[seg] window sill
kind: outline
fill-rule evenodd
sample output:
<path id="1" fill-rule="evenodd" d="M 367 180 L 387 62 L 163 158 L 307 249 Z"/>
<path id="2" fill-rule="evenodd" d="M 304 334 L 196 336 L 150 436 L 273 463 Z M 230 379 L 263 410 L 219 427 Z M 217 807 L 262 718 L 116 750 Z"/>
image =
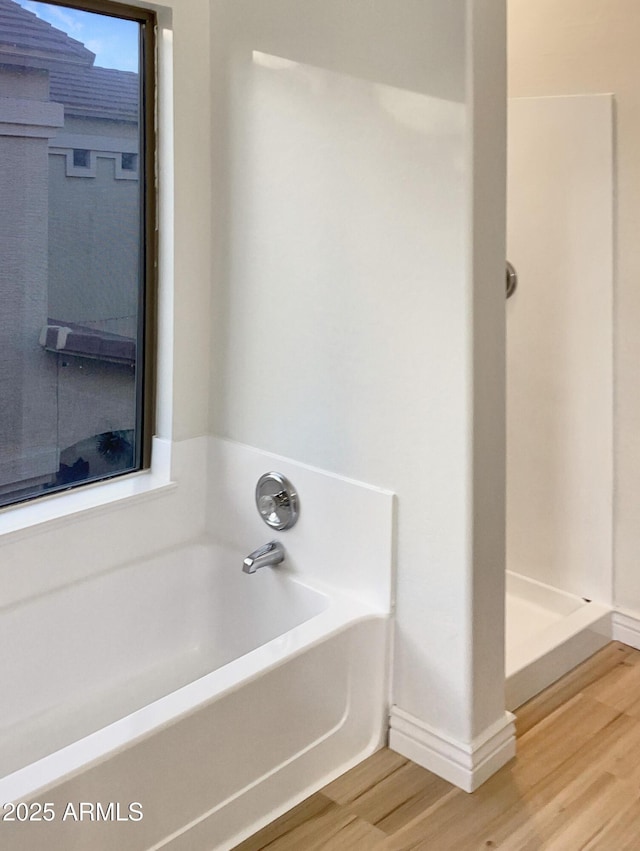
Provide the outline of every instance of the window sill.
<path id="1" fill-rule="evenodd" d="M 124 504 L 146 501 L 174 490 L 178 485 L 170 478 L 170 462 L 171 442 L 154 437 L 152 451 L 152 469 L 134 473 L 111 480 L 85 485 L 72 490 L 37 498 L 30 502 L 0 510 L 0 541 L 14 540 L 72 522 L 79 518 L 118 509 Z"/>

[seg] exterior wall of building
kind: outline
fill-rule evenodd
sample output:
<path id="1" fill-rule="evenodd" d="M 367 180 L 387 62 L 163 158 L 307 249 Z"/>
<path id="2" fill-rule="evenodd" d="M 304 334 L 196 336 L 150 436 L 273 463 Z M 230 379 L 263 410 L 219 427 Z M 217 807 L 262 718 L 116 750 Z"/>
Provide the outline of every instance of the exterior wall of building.
<path id="1" fill-rule="evenodd" d="M 99 361 L 95 359 L 49 354 L 51 358 L 57 360 L 58 416 L 59 445 L 61 450 L 92 437 L 108 432 L 131 430 L 135 428 L 135 371 L 126 365 Z M 78 450 L 78 456 L 87 456 L 84 447 Z"/>
<path id="2" fill-rule="evenodd" d="M 0 288 L 2 294 L 2 312 L 0 318 L 0 399 L 0 490 L 14 482 L 34 483 L 55 473 L 58 467 L 56 389 L 55 365 L 39 345 L 40 332 L 47 319 L 48 142 L 62 123 L 62 107 L 48 102 L 48 83 L 46 74 L 0 66 L 0 163 L 0 195 L 2 202 L 0 209 Z"/>
<path id="3" fill-rule="evenodd" d="M 140 183 L 138 170 L 122 170 L 122 153 L 138 154 L 138 127 L 134 123 L 93 120 L 66 116 L 64 128 L 51 142 L 49 150 L 49 222 L 48 317 L 60 323 L 72 323 L 133 338 L 137 338 L 140 262 Z M 87 461 L 87 439 L 106 432 L 134 430 L 136 422 L 136 401 L 135 370 L 128 366 L 86 358 L 50 355 L 57 363 L 59 447 L 63 450 L 78 443 L 77 457 Z M 89 151 L 87 167 L 74 167 L 73 152 L 77 148 Z M 64 455 L 73 463 L 73 451 Z"/>
<path id="4" fill-rule="evenodd" d="M 0 215 L 1 285 L 3 294 L 3 317 L 0 321 L 0 343 L 4 355 L 0 364 L 0 492 L 36 488 L 56 481 L 62 457 L 73 464 L 73 446 L 97 459 L 93 446 L 104 432 L 130 432 L 136 425 L 136 372 L 132 363 L 115 363 L 99 354 L 91 358 L 53 351 L 43 330 L 49 324 L 81 326 L 134 339 L 138 333 L 141 225 L 140 221 L 139 130 L 135 115 L 135 76 L 114 71 L 88 68 L 86 81 L 72 49 L 68 57 L 73 74 L 66 77 L 65 33 L 56 36 L 63 46 L 55 57 L 43 59 L 38 50 L 39 34 L 32 32 L 34 69 L 29 56 L 18 55 L 13 66 L 10 44 L 0 66 L 0 187 L 3 203 Z M 90 113 L 107 107 L 112 115 L 122 109 L 124 120 L 85 118 L 80 115 L 85 100 Z M 19 23 L 22 9 L 9 3 L 3 11 Z M 74 148 L 87 152 L 86 162 L 75 162 Z M 40 26 L 26 15 L 25 28 Z M 106 107 L 104 85 L 106 75 L 110 88 Z"/>
<path id="5" fill-rule="evenodd" d="M 65 138 L 79 146 L 78 120 L 66 119 L 63 136 L 53 141 L 49 158 L 49 280 L 48 291 L 49 317 L 66 322 L 81 323 L 90 327 L 135 337 L 138 308 L 139 250 L 140 235 L 139 212 L 139 182 L 136 174 L 118 176 L 123 149 L 137 146 L 137 128 L 105 122 L 102 135 L 86 135 L 91 163 L 83 177 L 81 168 L 74 170 L 78 176 L 68 174 L 68 162 L 74 148 L 65 147 Z"/>

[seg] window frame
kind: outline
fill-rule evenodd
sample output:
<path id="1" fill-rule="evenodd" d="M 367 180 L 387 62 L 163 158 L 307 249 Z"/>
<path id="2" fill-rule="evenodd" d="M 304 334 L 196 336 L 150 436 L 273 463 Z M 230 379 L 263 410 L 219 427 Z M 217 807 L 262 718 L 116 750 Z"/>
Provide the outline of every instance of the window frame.
<path id="1" fill-rule="evenodd" d="M 156 106 L 158 99 L 157 47 L 158 19 L 155 10 L 110 0 L 40 0 L 46 5 L 105 15 L 139 23 L 139 72 L 140 76 L 139 135 L 140 144 L 136 172 L 140 188 L 140 285 L 139 289 L 136 367 L 136 439 L 140 441 L 140 449 L 135 458 L 135 468 L 85 481 L 80 481 L 69 486 L 15 500 L 0 506 L 0 512 L 27 506 L 62 495 L 151 471 L 152 444 L 155 431 L 157 386 L 158 262 L 158 202 L 157 125 Z"/>

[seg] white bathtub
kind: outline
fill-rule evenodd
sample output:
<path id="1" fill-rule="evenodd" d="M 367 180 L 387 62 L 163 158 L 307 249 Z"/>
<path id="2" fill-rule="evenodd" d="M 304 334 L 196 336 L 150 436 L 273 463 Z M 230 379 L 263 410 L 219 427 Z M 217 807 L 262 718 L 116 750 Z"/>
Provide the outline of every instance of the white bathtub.
<path id="1" fill-rule="evenodd" d="M 0 847 L 5 851 L 64 851 L 77 848 L 101 851 L 137 851 L 165 848 L 177 851 L 227 849 L 383 744 L 386 724 L 386 652 L 388 616 L 333 590 L 308 587 L 282 568 L 266 568 L 251 576 L 241 572 L 242 555 L 208 545 L 196 545 L 123 568 L 0 612 L 1 683 L 0 714 L 0 805 L 11 802 L 0 815 Z"/>

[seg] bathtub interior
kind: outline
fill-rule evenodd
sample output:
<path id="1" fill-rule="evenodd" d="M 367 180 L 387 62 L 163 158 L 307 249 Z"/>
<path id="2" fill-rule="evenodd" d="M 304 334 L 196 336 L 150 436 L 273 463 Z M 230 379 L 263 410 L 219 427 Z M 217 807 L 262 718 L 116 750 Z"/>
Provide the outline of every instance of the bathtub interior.
<path id="1" fill-rule="evenodd" d="M 16 851 L 61 851 L 76 846 L 98 851 L 191 851 L 195 848 L 226 851 L 382 746 L 386 731 L 389 614 L 371 612 L 351 599 L 332 597 L 326 609 L 317 611 L 324 601 L 310 597 L 308 613 L 318 611 L 309 620 L 183 688 L 21 770 L 0 781 L 0 799 L 48 803 L 59 816 L 44 829 L 38 824 L 1 824 L 0 845 Z M 139 802 L 144 812 L 143 820 L 132 822 L 99 821 L 69 822 L 60 819 L 68 801 L 129 802 Z M 137 736 L 136 717 L 152 717 L 152 729 Z M 105 753 L 96 748 L 106 741 L 109 747 Z M 55 770 L 43 784 L 51 764 Z M 56 760 L 65 770 L 57 774 Z"/>
<path id="2" fill-rule="evenodd" d="M 0 611 L 0 644 L 3 648 L 3 695 L 0 734 L 0 777 L 5 776 L 147 705 L 271 641 L 327 609 L 329 596 L 303 584 L 283 570 L 263 570 L 251 576 L 242 573 L 240 554 L 200 544 L 130 565 L 38 599 L 28 601 Z"/>

